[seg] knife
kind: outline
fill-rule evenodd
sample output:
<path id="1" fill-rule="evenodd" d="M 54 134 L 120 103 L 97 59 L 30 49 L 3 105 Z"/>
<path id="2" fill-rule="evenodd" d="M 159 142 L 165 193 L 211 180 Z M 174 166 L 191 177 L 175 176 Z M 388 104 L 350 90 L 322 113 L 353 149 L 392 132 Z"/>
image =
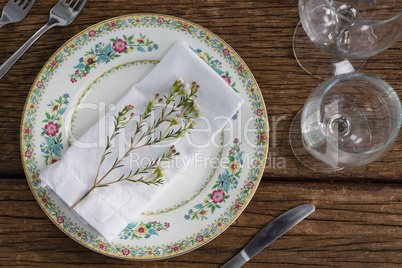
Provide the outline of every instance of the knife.
<path id="1" fill-rule="evenodd" d="M 267 225 L 253 238 L 249 244 L 234 257 L 222 266 L 222 268 L 233 268 L 240 267 L 264 249 L 270 244 L 281 236 L 309 215 L 315 210 L 315 206 L 312 204 L 304 204 L 289 210 L 278 217 Z"/>

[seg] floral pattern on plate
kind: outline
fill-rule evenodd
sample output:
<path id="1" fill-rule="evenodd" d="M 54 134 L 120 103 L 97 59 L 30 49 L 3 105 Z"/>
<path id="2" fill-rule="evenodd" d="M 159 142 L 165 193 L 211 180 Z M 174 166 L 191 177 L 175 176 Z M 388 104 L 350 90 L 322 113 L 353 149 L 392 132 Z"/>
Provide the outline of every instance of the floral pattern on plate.
<path id="1" fill-rule="evenodd" d="M 46 111 L 46 118 L 41 122 L 46 123 L 42 129 L 41 136 L 45 137 L 44 138 L 44 142 L 40 145 L 40 149 L 46 165 L 52 164 L 58 161 L 61 156 L 61 152 L 63 148 L 62 139 L 62 132 L 58 130 L 62 127 L 62 116 L 65 112 L 67 108 L 68 102 L 69 94 L 66 93 L 61 96 L 53 101 L 48 105 L 50 108 L 50 113 Z"/>
<path id="2" fill-rule="evenodd" d="M 141 223 L 134 222 L 136 223 L 130 223 L 119 235 L 120 238 L 125 240 L 130 239 L 136 239 L 138 240 L 143 238 L 147 239 L 151 237 L 152 236 L 159 236 L 158 232 L 162 231 L 166 231 L 170 227 L 170 223 L 166 222 L 163 223 L 159 221 L 151 221 L 146 223 L 140 222 Z"/>
<path id="3" fill-rule="evenodd" d="M 144 35 L 140 34 L 136 39 L 134 35 L 128 37 L 124 34 L 122 38 L 117 37 L 115 38 L 111 38 L 107 44 L 102 42 L 97 43 L 91 50 L 85 53 L 85 58 L 81 57 L 78 64 L 74 68 L 76 69 L 74 73 L 70 75 L 70 81 L 73 83 L 77 82 L 77 79 L 81 79 L 87 76 L 88 73 L 98 65 L 104 63 L 106 64 L 115 59 L 121 56 L 120 53 L 130 53 L 135 51 L 144 52 L 150 52 L 159 48 L 159 46 Z M 88 34 L 89 37 L 96 37 L 96 30 L 91 30 Z"/>
<path id="4" fill-rule="evenodd" d="M 236 138 L 233 143 L 233 145 L 229 153 L 229 163 L 227 163 L 227 169 L 225 169 L 223 173 L 219 174 L 218 178 L 214 184 L 212 188 L 212 193 L 209 193 L 202 203 L 196 205 L 185 214 L 184 218 L 187 220 L 201 220 L 208 219 L 207 215 L 209 212 L 214 213 L 216 209 L 221 209 L 220 203 L 225 202 L 230 197 L 229 193 L 231 189 L 235 189 L 238 185 L 238 181 L 242 172 L 243 159 L 242 158 L 243 152 L 240 152 L 241 142 Z"/>
<path id="5" fill-rule="evenodd" d="M 235 92 L 239 91 L 235 88 L 236 84 L 236 83 L 231 81 L 232 77 L 227 70 L 225 71 L 222 70 L 222 63 L 218 59 L 214 59 L 214 57 L 210 55 L 206 52 L 204 52 L 200 49 L 193 49 L 194 52 L 202 59 L 221 76 L 228 85 L 232 87 L 232 88 Z"/>

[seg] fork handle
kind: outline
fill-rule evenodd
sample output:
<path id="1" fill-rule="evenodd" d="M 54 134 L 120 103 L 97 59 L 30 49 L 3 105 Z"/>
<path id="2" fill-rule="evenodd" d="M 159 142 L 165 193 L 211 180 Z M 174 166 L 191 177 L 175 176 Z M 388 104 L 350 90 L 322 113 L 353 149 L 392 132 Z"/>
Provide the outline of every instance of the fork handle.
<path id="1" fill-rule="evenodd" d="M 31 47 L 34 42 L 48 30 L 53 27 L 58 23 L 58 21 L 53 19 L 51 19 L 41 28 L 30 38 L 6 61 L 0 66 L 0 80 L 8 71 L 25 52 Z"/>

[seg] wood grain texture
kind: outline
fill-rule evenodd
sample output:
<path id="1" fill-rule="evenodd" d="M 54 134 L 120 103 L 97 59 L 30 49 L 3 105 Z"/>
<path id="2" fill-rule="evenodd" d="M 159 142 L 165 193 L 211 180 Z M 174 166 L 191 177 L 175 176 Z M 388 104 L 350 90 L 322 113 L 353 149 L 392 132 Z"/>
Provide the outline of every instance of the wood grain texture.
<path id="1" fill-rule="evenodd" d="M 317 207 L 316 211 L 250 261 L 245 267 L 294 267 L 298 266 L 319 267 L 350 267 L 354 266 L 389 267 L 402 265 L 402 228 L 401 224 L 402 214 L 401 198 L 402 186 L 394 184 L 331 183 L 315 182 L 311 183 L 293 182 L 279 182 L 263 181 L 253 199 L 239 218 L 222 234 L 204 246 L 181 256 L 161 261 L 133 262 L 111 258 L 95 253 L 71 240 L 50 221 L 37 204 L 26 183 L 18 179 L 0 181 L 0 265 L 9 266 L 31 266 L 84 265 L 89 268 L 101 265 L 108 267 L 117 267 L 135 264 L 144 267 L 217 267 L 239 252 L 265 225 L 287 210 L 302 203 L 313 203 Z"/>
<path id="2" fill-rule="evenodd" d="M 285 211 L 301 203 L 312 202 L 318 207 L 315 212 L 264 251 L 251 260 L 245 267 L 293 267 L 297 266 L 318 267 L 402 267 L 402 164 L 402 138 L 400 134 L 389 152 L 377 162 L 367 166 L 331 174 L 314 173 L 303 167 L 293 155 L 288 140 L 290 124 L 312 90 L 321 82 L 305 73 L 296 62 L 292 50 L 292 35 L 298 20 L 297 0 L 250 1 L 246 0 L 165 1 L 161 0 L 136 1 L 122 0 L 113 1 L 90 0 L 75 21 L 67 27 L 52 29 L 37 41 L 0 82 L 0 190 L 0 266 L 75 267 L 84 265 L 88 267 L 122 267 L 134 265 L 145 267 L 217 267 L 236 254 L 266 224 Z M 79 245 L 59 230 L 40 209 L 26 183 L 20 159 L 19 142 L 21 117 L 26 98 L 36 76 L 49 57 L 64 43 L 75 34 L 96 23 L 109 18 L 133 13 L 158 13 L 176 16 L 193 21 L 217 34 L 238 52 L 253 73 L 263 94 L 269 118 L 270 130 L 270 149 L 263 179 L 256 194 L 244 212 L 232 226 L 211 242 L 202 247 L 187 254 L 163 261 L 143 262 L 132 262 L 115 259 L 98 254 Z M 0 63 L 4 61 L 37 30 L 48 20 L 49 11 L 57 1 L 38 0 L 24 20 L 16 24 L 7 25 L 0 29 L 1 54 Z M 380 54 L 369 59 L 361 72 L 373 74 L 385 80 L 402 96 L 402 40 Z M 0 0 L 0 8 L 8 1 Z"/>

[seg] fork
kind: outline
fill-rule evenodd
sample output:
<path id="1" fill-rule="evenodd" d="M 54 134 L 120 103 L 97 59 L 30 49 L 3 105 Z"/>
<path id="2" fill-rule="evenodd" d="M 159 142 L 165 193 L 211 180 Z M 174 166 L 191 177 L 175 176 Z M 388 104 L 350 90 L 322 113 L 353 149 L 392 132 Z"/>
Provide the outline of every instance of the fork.
<path id="1" fill-rule="evenodd" d="M 70 24 L 77 16 L 80 12 L 85 4 L 87 0 L 61 0 L 50 10 L 50 17 L 48 22 L 40 29 L 18 49 L 9 59 L 0 66 L 0 80 L 7 72 L 16 62 L 32 45 L 39 37 L 43 35 L 46 31 L 55 26 L 66 26 Z"/>
<path id="2" fill-rule="evenodd" d="M 35 2 L 35 0 L 9 0 L 7 4 L 5 6 L 3 10 L 2 15 L 0 19 L 0 27 L 10 23 L 15 23 L 21 21 L 27 14 Z"/>

